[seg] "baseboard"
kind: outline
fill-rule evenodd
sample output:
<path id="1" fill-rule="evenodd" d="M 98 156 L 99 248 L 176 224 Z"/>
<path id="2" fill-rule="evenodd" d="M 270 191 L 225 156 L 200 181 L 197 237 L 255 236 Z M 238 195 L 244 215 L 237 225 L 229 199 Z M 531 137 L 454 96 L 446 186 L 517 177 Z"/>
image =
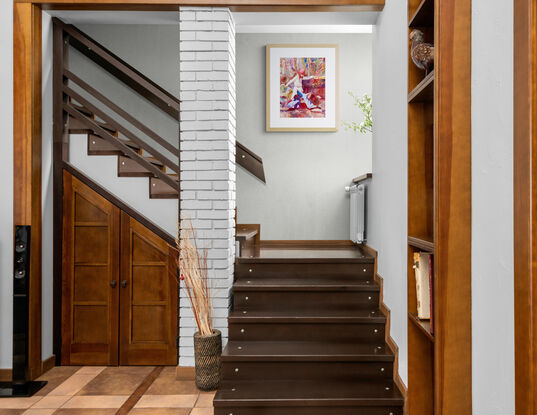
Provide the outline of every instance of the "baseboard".
<path id="1" fill-rule="evenodd" d="M 41 362 L 41 374 L 45 373 L 51 369 L 55 366 L 55 355 L 52 355 L 52 356 L 46 359 Z M 8 382 L 12 380 L 12 369 L 0 369 L 0 382 Z"/>
<path id="2" fill-rule="evenodd" d="M 260 240 L 260 247 L 305 247 L 303 246 L 312 247 L 348 247 L 356 245 L 352 241 L 348 240 Z"/>
<path id="3" fill-rule="evenodd" d="M 195 367 L 176 366 L 176 379 L 185 380 L 194 380 L 195 378 Z"/>
<path id="4" fill-rule="evenodd" d="M 43 374 L 50 370 L 55 366 L 55 361 L 56 357 L 53 353 L 53 355 L 46 359 L 42 361 L 42 369 L 41 373 Z"/>
<path id="5" fill-rule="evenodd" d="M 380 311 L 386 316 L 385 339 L 386 343 L 391 350 L 395 357 L 394 363 L 393 380 L 398 387 L 404 398 L 404 404 L 403 415 L 408 415 L 408 402 L 407 398 L 408 394 L 408 390 L 406 386 L 399 375 L 399 349 L 396 343 L 390 334 L 391 320 L 391 311 L 389 307 L 387 307 L 383 300 L 383 278 L 378 273 L 377 268 L 378 254 L 376 250 L 365 244 L 363 246 L 365 250 L 375 258 L 374 269 L 374 277 L 380 288 L 379 297 Z"/>

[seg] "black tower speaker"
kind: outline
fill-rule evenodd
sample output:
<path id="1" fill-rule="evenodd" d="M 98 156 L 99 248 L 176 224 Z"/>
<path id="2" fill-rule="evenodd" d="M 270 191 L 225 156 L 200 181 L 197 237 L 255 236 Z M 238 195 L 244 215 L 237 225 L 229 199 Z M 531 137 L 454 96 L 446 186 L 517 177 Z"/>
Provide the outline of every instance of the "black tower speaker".
<path id="1" fill-rule="evenodd" d="M 13 295 L 13 352 L 12 375 L 12 382 L 0 382 L 0 397 L 25 397 L 32 396 L 44 386 L 48 383 L 44 381 L 28 381 L 28 338 L 29 316 L 29 279 L 30 275 L 29 271 L 30 265 L 30 226 L 22 226 L 18 225 L 15 227 L 14 250 Z"/>

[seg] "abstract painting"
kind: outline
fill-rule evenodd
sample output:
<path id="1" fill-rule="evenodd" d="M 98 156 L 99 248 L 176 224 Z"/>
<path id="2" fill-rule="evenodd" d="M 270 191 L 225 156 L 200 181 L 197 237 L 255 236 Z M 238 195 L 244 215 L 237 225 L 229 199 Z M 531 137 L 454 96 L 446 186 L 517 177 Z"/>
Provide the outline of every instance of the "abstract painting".
<path id="1" fill-rule="evenodd" d="M 337 45 L 267 45 L 267 131 L 337 131 Z"/>

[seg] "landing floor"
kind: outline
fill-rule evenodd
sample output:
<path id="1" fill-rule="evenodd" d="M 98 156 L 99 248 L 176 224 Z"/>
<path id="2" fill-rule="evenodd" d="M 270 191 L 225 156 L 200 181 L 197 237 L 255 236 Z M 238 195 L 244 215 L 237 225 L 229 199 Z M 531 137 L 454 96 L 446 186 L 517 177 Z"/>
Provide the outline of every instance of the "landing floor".
<path id="1" fill-rule="evenodd" d="M 328 240 L 326 244 L 285 244 L 280 245 L 276 244 L 265 245 L 262 240 L 260 246 L 244 246 L 239 259 L 242 262 L 248 262 L 248 260 L 253 260 L 257 262 L 266 260 L 269 261 L 278 259 L 293 260 L 317 260 L 321 259 L 342 261 L 340 260 L 347 260 L 350 262 L 360 262 L 365 261 L 370 262 L 373 258 L 371 254 L 363 247 L 358 245 L 350 246 L 336 244 L 330 244 Z"/>
<path id="2" fill-rule="evenodd" d="M 117 415 L 213 415 L 212 401 L 215 393 L 200 392 L 191 380 L 176 380 L 176 367 L 77 367 L 65 366 L 52 368 L 39 379 L 50 382 L 37 395 L 29 398 L 0 398 L 0 415 Z"/>

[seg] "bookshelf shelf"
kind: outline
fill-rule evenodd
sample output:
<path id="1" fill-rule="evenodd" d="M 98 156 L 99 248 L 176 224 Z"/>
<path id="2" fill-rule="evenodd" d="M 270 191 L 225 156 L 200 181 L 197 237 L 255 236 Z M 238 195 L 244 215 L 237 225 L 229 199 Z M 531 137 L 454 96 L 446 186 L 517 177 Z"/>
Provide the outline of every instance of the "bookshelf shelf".
<path id="1" fill-rule="evenodd" d="M 435 245 L 433 240 L 434 238 L 430 236 L 424 236 L 416 237 L 408 235 L 408 244 L 413 247 L 428 252 L 434 253 L 435 249 Z"/>
<path id="2" fill-rule="evenodd" d="M 434 98 L 434 71 L 432 71 L 408 94 L 408 103 L 427 102 L 432 102 Z"/>
<path id="3" fill-rule="evenodd" d="M 430 321 L 426 320 L 422 320 L 418 318 L 415 314 L 408 312 L 409 321 L 412 323 L 420 330 L 420 332 L 424 334 L 427 338 L 429 340 L 434 343 L 434 336 L 431 332 L 430 327 Z"/>
<path id="4" fill-rule="evenodd" d="M 434 0 L 422 0 L 413 15 L 411 15 L 409 23 L 409 27 L 413 28 L 416 27 L 426 27 L 434 25 Z"/>

